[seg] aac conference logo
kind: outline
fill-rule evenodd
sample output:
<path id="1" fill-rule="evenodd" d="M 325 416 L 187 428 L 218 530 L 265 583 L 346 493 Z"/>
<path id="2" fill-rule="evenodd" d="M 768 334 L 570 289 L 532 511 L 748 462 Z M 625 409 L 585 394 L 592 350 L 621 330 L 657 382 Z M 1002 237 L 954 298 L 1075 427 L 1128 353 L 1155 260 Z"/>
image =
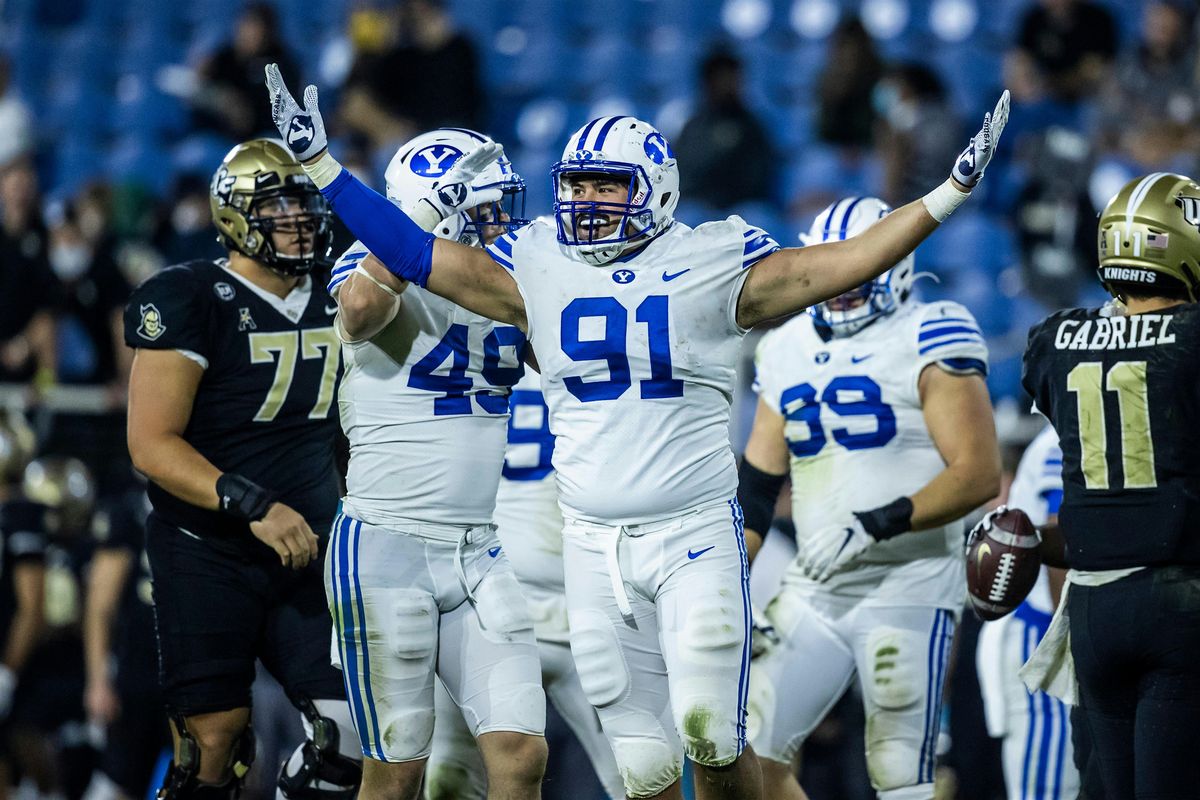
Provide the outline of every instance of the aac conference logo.
<path id="1" fill-rule="evenodd" d="M 462 151 L 452 146 L 443 144 L 434 144 L 421 149 L 414 154 L 410 162 L 410 168 L 414 173 L 423 177 L 441 177 L 463 156 Z"/>

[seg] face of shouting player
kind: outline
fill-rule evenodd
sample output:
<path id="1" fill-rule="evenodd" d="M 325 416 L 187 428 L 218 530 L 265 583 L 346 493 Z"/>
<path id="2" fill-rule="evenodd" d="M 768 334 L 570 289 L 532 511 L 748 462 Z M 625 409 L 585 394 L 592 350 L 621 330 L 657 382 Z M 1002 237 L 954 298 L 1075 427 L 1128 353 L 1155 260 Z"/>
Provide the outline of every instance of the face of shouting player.
<path id="1" fill-rule="evenodd" d="M 567 186 L 568 200 L 596 204 L 590 212 L 578 212 L 574 221 L 578 238 L 589 241 L 600 241 L 614 234 L 622 219 L 629 194 L 629 181 L 609 174 L 580 172 L 564 177 Z"/>

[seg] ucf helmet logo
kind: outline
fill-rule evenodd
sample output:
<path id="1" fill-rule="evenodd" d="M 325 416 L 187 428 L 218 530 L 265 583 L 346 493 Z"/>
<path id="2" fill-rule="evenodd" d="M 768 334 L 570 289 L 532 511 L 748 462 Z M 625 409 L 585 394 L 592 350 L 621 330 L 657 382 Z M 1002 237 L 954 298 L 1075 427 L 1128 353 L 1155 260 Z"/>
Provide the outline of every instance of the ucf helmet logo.
<path id="1" fill-rule="evenodd" d="M 1184 218 L 1187 223 L 1200 229 L 1200 198 L 1181 195 L 1176 199 L 1176 203 L 1180 206 Z"/>
<path id="2" fill-rule="evenodd" d="M 157 340 L 166 330 L 159 311 L 153 303 L 140 305 L 140 324 L 136 332 L 144 338 L 151 341 Z"/>

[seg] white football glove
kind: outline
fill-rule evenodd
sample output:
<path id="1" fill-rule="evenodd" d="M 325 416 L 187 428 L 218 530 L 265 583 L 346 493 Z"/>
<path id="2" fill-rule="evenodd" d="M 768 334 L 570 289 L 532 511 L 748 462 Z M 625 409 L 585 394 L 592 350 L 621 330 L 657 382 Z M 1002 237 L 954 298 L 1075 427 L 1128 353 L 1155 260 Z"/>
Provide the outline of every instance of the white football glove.
<path id="1" fill-rule="evenodd" d="M 751 647 L 751 658 L 756 659 L 769 653 L 781 640 L 778 633 L 765 613 L 752 604 L 751 606 L 752 622 Z"/>
<path id="2" fill-rule="evenodd" d="M 977 185 L 994 154 L 996 146 L 1008 120 L 1010 103 L 1010 93 L 1005 89 L 992 112 L 986 114 L 981 128 L 971 140 L 967 148 L 960 154 L 951 174 L 954 179 L 969 189 Z"/>
<path id="3" fill-rule="evenodd" d="M 471 184 L 486 169 L 503 155 L 503 145 L 489 141 L 458 160 L 447 172 L 443 179 L 435 183 L 428 194 L 408 214 L 417 225 L 431 233 L 438 223 L 461 212 L 483 204 L 499 201 L 504 194 L 499 186 L 481 190 L 474 189 Z"/>
<path id="4" fill-rule="evenodd" d="M 284 83 L 277 64 L 273 63 L 265 67 L 266 83 L 270 98 L 273 121 L 286 145 L 300 162 L 305 162 L 314 159 L 327 149 L 328 143 L 324 124 L 318 106 L 318 91 L 315 85 L 306 86 L 304 97 L 304 108 L 299 106 Z"/>
<path id="5" fill-rule="evenodd" d="M 967 534 L 964 543 L 964 554 L 968 554 L 973 542 L 974 542 L 992 530 L 995 518 L 1009 511 L 1006 505 L 1001 504 L 994 509 L 986 513 L 980 521 L 973 526 Z"/>
<path id="6" fill-rule="evenodd" d="M 825 529 L 806 541 L 800 552 L 801 568 L 804 575 L 819 582 L 824 582 L 867 548 L 876 543 L 876 539 L 869 534 L 856 516 L 851 515 L 850 519 L 843 525 Z"/>

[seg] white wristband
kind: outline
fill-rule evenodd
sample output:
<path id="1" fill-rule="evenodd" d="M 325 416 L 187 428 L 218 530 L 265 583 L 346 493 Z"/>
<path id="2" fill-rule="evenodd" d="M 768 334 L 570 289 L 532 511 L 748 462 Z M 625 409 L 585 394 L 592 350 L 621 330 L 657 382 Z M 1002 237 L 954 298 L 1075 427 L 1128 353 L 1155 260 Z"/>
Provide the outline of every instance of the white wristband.
<path id="1" fill-rule="evenodd" d="M 327 150 L 320 158 L 310 164 L 302 164 L 302 167 L 320 191 L 330 185 L 342 171 L 342 166 Z"/>
<path id="2" fill-rule="evenodd" d="M 359 263 L 352 272 L 355 274 L 361 275 L 374 284 L 387 294 L 393 298 L 398 298 L 401 293 L 383 283 L 372 275 Z"/>
<path id="3" fill-rule="evenodd" d="M 947 179 L 944 183 L 940 185 L 923 197 L 922 201 L 930 215 L 939 223 L 944 221 L 970 196 L 970 192 L 964 193 L 955 187 L 951 179 Z"/>
<path id="4" fill-rule="evenodd" d="M 422 198 L 411 211 L 405 210 L 412 221 L 425 232 L 432 233 L 445 217 L 431 202 Z"/>

